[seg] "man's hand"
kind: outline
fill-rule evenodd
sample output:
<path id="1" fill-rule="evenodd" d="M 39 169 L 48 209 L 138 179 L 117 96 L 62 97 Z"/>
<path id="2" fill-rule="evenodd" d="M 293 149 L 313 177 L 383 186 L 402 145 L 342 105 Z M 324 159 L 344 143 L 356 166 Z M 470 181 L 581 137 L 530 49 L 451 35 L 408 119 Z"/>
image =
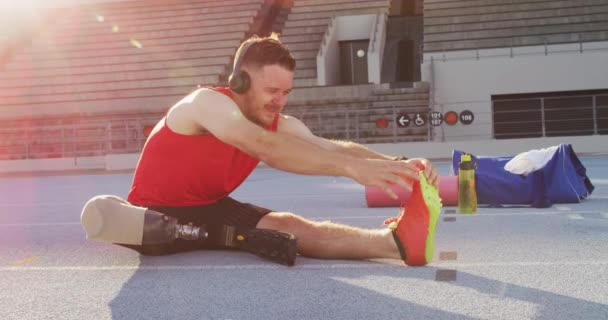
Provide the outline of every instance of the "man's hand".
<path id="1" fill-rule="evenodd" d="M 424 173 L 427 181 L 437 187 L 439 187 L 440 176 L 437 170 L 434 166 L 430 160 L 422 158 L 415 158 L 411 159 L 405 160 L 403 162 L 415 164 L 415 166 L 421 169 L 424 169 Z"/>
<path id="2" fill-rule="evenodd" d="M 374 187 L 384 190 L 390 196 L 394 199 L 398 199 L 398 197 L 392 189 L 392 185 L 398 185 L 406 190 L 411 191 L 413 181 L 419 180 L 418 172 L 423 168 L 418 166 L 422 163 L 419 159 L 415 159 L 404 161 L 400 161 L 373 159 L 354 159 L 350 165 L 351 172 L 350 176 L 356 181 L 363 185 Z"/>

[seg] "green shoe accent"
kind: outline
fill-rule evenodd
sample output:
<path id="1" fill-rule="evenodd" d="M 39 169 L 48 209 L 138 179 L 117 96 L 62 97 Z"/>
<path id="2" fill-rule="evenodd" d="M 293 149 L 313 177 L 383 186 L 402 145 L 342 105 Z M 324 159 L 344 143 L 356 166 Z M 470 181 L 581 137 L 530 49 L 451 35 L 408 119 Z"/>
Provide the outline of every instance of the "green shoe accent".
<path id="1" fill-rule="evenodd" d="M 396 233 L 396 229 L 393 229 L 392 232 L 391 232 L 396 243 L 401 257 L 403 261 L 406 261 L 407 259 L 406 252 L 405 254 L 405 249 L 402 244 Z"/>
<path id="2" fill-rule="evenodd" d="M 392 230 L 396 230 L 397 228 L 397 221 L 395 221 L 391 222 L 388 226 L 388 228 Z"/>
<path id="3" fill-rule="evenodd" d="M 434 254 L 434 243 L 436 226 L 442 209 L 442 201 L 439 195 L 438 189 L 433 185 L 428 183 L 423 172 L 419 172 L 421 192 L 429 213 L 429 228 L 426 243 L 425 259 L 428 264 L 432 261 Z"/>

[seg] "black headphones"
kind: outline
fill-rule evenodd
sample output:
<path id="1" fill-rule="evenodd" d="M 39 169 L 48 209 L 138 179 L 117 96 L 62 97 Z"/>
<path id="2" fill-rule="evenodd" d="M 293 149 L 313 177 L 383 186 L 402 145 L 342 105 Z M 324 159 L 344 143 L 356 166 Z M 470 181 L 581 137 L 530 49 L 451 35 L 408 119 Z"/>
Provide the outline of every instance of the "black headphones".
<path id="1" fill-rule="evenodd" d="M 229 78 L 229 85 L 231 90 L 237 93 L 242 94 L 246 92 L 250 87 L 251 83 L 251 79 L 249 75 L 245 70 L 241 70 L 241 65 L 248 50 L 251 46 L 258 42 L 252 41 L 251 42 L 242 47 L 241 51 L 240 51 L 232 73 Z"/>

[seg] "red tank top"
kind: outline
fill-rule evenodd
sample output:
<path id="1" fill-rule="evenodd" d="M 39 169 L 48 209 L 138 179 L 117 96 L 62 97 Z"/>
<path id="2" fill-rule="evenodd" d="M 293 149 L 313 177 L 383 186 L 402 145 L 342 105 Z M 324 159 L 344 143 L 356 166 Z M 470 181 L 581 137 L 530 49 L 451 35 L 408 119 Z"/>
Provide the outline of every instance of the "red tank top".
<path id="1" fill-rule="evenodd" d="M 143 206 L 152 205 L 184 207 L 213 203 L 227 196 L 239 186 L 248 177 L 258 164 L 259 160 L 245 153 L 233 146 L 223 142 L 211 134 L 193 135 L 185 135 L 174 132 L 166 125 L 166 115 L 160 129 L 155 128 L 145 143 L 136 167 L 131 188 L 128 197 L 128 201 L 134 204 Z M 232 98 L 232 94 L 229 88 L 212 88 Z M 265 129 L 272 131 L 276 131 L 279 119 L 278 114 L 272 125 Z"/>

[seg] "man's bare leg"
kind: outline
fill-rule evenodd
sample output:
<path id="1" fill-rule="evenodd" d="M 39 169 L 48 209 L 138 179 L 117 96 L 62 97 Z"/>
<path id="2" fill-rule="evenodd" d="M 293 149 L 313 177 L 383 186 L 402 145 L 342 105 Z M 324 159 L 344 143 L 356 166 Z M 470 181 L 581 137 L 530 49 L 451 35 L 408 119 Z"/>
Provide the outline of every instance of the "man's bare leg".
<path id="1" fill-rule="evenodd" d="M 398 249 L 390 229 L 363 229 L 327 221 L 321 222 L 310 221 L 294 214 L 285 212 L 271 212 L 259 221 L 256 228 L 275 230 L 290 233 L 297 237 L 298 253 L 304 256 L 317 258 L 338 259 L 369 259 L 380 258 L 401 259 Z"/>

